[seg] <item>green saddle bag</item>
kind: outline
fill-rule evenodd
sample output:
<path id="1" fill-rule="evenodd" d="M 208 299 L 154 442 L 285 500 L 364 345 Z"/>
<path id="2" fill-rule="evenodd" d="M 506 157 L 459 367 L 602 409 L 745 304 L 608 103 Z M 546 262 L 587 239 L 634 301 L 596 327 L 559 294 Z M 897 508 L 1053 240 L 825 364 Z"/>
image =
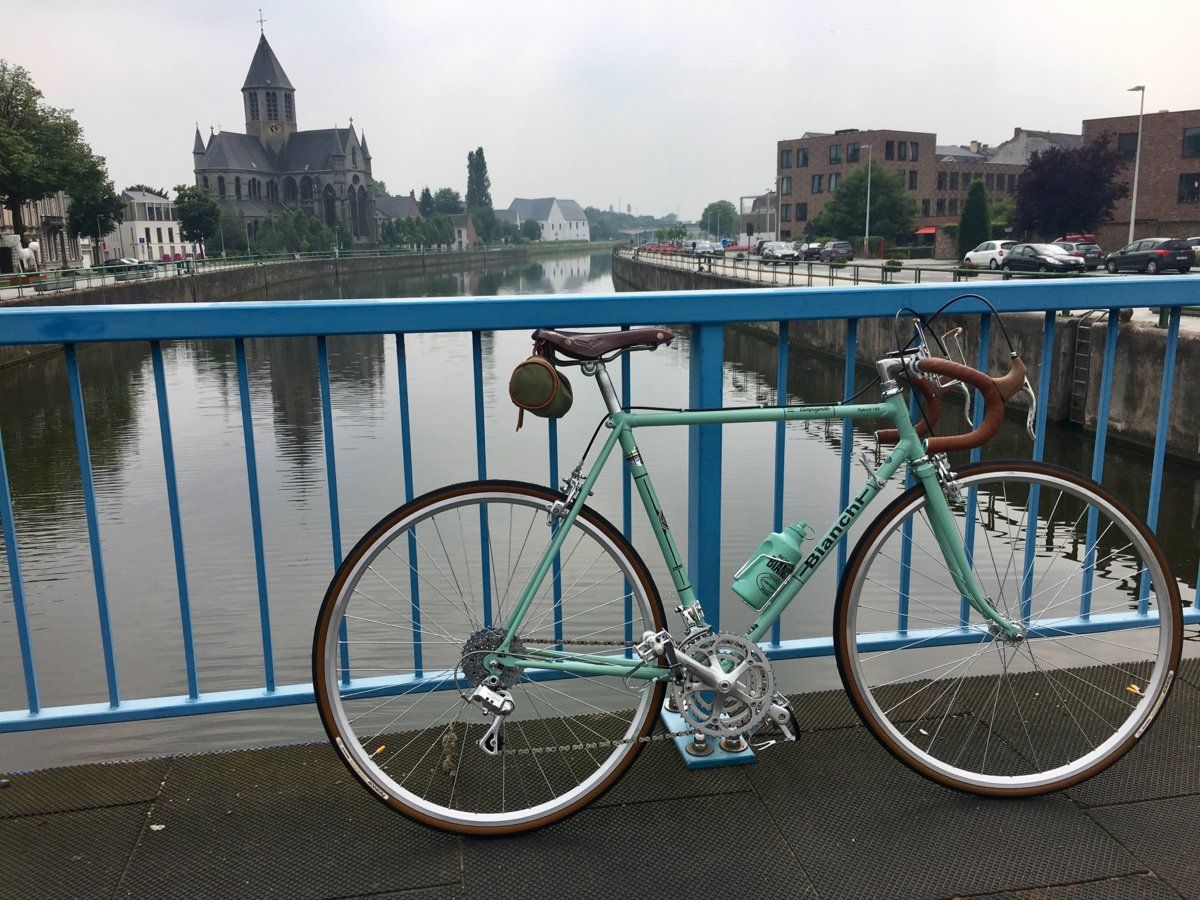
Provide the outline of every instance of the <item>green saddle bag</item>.
<path id="1" fill-rule="evenodd" d="M 522 427 L 526 411 L 544 418 L 557 419 L 562 417 L 570 410 L 573 400 L 573 393 L 569 382 L 565 375 L 559 371 L 549 359 L 540 354 L 536 353 L 516 366 L 512 373 L 509 383 L 510 400 L 519 408 L 517 431 Z"/>

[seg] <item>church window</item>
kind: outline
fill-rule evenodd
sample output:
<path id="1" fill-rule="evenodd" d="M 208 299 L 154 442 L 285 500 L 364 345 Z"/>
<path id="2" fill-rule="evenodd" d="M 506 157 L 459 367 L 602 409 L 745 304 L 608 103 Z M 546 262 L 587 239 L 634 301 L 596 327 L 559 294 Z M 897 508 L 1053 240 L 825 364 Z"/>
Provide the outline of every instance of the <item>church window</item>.
<path id="1" fill-rule="evenodd" d="M 268 91 L 266 94 L 266 108 L 268 121 L 274 121 L 278 119 L 278 108 L 277 93 L 274 91 Z"/>
<path id="2" fill-rule="evenodd" d="M 310 176 L 303 176 L 300 183 L 300 198 L 304 201 L 312 201 L 314 198 L 314 183 Z"/>
<path id="3" fill-rule="evenodd" d="M 240 200 L 242 199 L 242 188 L 240 176 L 235 176 L 234 187 L 235 199 Z"/>
<path id="4" fill-rule="evenodd" d="M 202 176 L 202 186 L 206 191 L 209 190 L 209 180 L 208 176 Z"/>
<path id="5" fill-rule="evenodd" d="M 224 176 L 218 176 L 218 195 L 220 199 L 224 199 L 226 196 L 226 185 Z"/>
<path id="6" fill-rule="evenodd" d="M 289 92 L 284 94 L 285 117 L 287 121 L 291 122 L 295 120 L 293 100 L 293 95 Z"/>
<path id="7" fill-rule="evenodd" d="M 352 148 L 351 156 L 352 160 L 352 166 L 357 168 L 358 163 L 357 152 L 356 148 Z"/>
<path id="8" fill-rule="evenodd" d="M 258 96 L 256 92 L 249 93 L 249 118 L 253 121 L 258 121 L 260 117 L 259 102 Z"/>
<path id="9" fill-rule="evenodd" d="M 278 200 L 278 186 L 276 181 L 272 180 L 267 182 L 267 199 L 273 202 Z"/>

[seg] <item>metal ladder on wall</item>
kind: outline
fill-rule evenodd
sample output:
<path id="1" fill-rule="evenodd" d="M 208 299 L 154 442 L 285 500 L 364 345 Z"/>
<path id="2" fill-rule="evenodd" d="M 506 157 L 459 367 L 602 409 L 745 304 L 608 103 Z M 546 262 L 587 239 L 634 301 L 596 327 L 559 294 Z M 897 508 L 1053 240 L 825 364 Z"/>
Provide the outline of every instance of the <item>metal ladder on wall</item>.
<path id="1" fill-rule="evenodd" d="M 1070 413 L 1071 423 L 1081 426 L 1085 425 L 1091 357 L 1091 334 L 1094 321 L 1101 311 L 1093 309 L 1083 314 L 1076 323 L 1073 359 Z"/>

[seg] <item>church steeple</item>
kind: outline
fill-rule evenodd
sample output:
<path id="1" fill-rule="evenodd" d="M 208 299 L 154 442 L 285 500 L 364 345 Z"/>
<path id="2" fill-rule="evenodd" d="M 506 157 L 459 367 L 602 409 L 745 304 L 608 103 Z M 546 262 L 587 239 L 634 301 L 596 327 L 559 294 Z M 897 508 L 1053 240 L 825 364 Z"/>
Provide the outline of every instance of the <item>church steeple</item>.
<path id="1" fill-rule="evenodd" d="M 265 143 L 280 143 L 297 130 L 295 99 L 295 90 L 265 37 L 262 33 L 242 88 L 246 121 L 246 133 L 255 136 Z"/>

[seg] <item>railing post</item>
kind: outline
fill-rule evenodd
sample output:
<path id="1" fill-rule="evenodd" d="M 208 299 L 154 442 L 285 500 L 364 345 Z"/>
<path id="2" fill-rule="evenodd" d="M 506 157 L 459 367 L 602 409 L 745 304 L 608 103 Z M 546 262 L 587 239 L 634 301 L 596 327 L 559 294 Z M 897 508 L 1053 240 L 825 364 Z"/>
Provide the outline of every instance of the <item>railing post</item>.
<path id="1" fill-rule="evenodd" d="M 722 425 L 693 426 L 689 427 L 688 514 L 688 566 L 691 580 L 709 623 L 715 630 L 720 625 L 721 558 Z M 722 403 L 724 326 L 720 324 L 691 325 L 691 351 L 689 367 L 689 406 L 693 408 L 719 407 Z"/>

